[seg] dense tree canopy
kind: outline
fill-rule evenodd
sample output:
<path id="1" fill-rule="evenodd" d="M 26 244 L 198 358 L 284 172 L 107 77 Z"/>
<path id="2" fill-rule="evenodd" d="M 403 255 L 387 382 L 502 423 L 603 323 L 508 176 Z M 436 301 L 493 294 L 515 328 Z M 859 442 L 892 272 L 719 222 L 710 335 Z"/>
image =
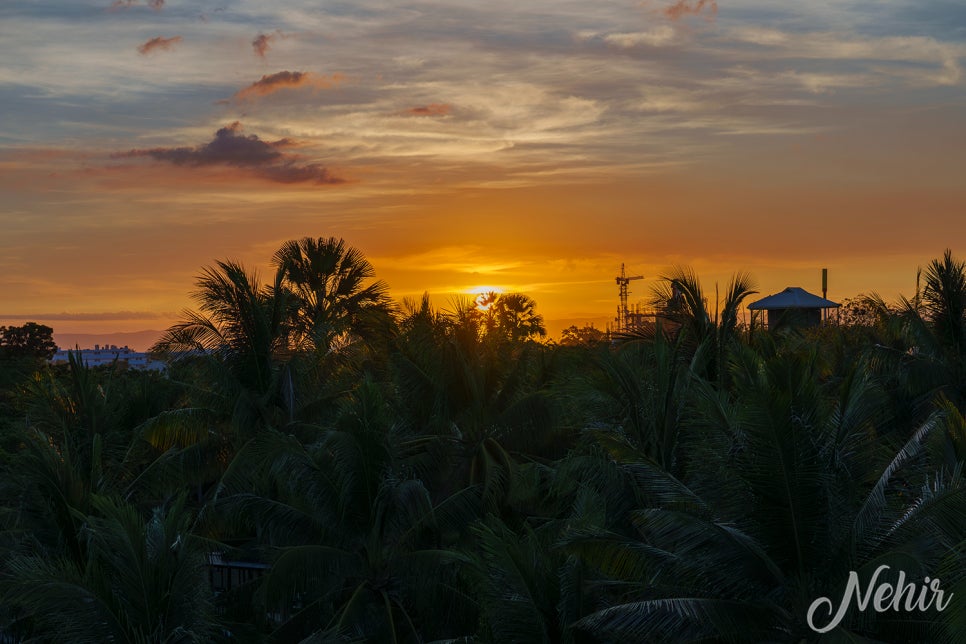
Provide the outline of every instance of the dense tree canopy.
<path id="1" fill-rule="evenodd" d="M 46 359 L 50 359 L 57 350 L 57 346 L 53 339 L 53 328 L 32 322 L 28 322 L 21 326 L 0 326 L 0 357 L 30 357 Z"/>
<path id="2" fill-rule="evenodd" d="M 257 642 L 814 642 L 833 615 L 813 608 L 822 596 L 838 605 L 853 577 L 863 592 L 872 581 L 924 585 L 926 577 L 937 581 L 949 604 L 861 610 L 854 600 L 826 635 L 827 641 L 959 642 L 966 629 L 966 480 L 965 265 L 948 253 L 926 266 L 921 293 L 891 305 L 874 295 L 857 299 L 837 324 L 774 333 L 740 327 L 737 312 L 754 285 L 740 272 L 712 308 L 694 271 L 672 270 L 654 295 L 663 321 L 644 333 L 614 337 L 593 328 L 568 328 L 559 344 L 548 342 L 536 302 L 525 294 L 497 294 L 436 308 L 428 295 L 394 307 L 364 256 L 338 238 L 305 238 L 285 243 L 274 256 L 270 281 L 227 259 L 201 271 L 194 294 L 196 305 L 155 346 L 169 361 L 165 374 L 43 363 L 49 330 L 39 325 L 3 329 L 3 347 L 32 357 L 4 387 L 0 410 L 0 641 Z"/>

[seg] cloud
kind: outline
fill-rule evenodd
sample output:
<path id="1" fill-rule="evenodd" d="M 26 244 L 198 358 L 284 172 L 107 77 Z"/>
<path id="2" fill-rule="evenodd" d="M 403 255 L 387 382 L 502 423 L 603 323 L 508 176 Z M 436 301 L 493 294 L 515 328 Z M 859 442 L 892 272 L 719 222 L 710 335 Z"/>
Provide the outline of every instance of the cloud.
<path id="1" fill-rule="evenodd" d="M 285 162 L 263 168 L 258 172 L 259 176 L 274 182 L 286 184 L 297 183 L 307 183 L 312 182 L 320 184 L 335 184 L 344 183 L 344 180 L 331 174 L 328 169 L 318 164 L 309 164 L 299 165 L 294 161 L 283 161 Z"/>
<path id="2" fill-rule="evenodd" d="M 343 74 L 336 73 L 329 76 L 319 76 L 307 72 L 295 71 L 283 71 L 268 75 L 263 75 L 261 79 L 239 91 L 233 96 L 237 100 L 245 100 L 261 96 L 265 96 L 286 88 L 296 88 L 306 86 L 322 89 L 329 88 L 340 83 L 344 78 Z"/>
<path id="3" fill-rule="evenodd" d="M 8 320 L 41 320 L 64 321 L 117 321 L 140 320 L 165 320 L 179 317 L 174 313 L 168 313 L 137 311 L 117 311 L 115 312 L 75 313 L 66 312 L 54 313 L 10 314 L 1 314 L 0 318 Z"/>
<path id="4" fill-rule="evenodd" d="M 271 42 L 277 38 L 287 38 L 291 36 L 283 33 L 279 30 L 274 31 L 276 32 L 265 34 L 266 33 L 261 33 L 251 42 L 254 53 L 261 58 L 265 58 L 266 54 L 271 48 Z"/>
<path id="5" fill-rule="evenodd" d="M 432 103 L 426 105 L 418 106 L 407 109 L 400 113 L 403 115 L 421 117 L 440 117 L 449 115 L 451 111 L 451 105 L 447 104 Z"/>
<path id="6" fill-rule="evenodd" d="M 252 166 L 273 163 L 283 155 L 278 149 L 284 141 L 272 142 L 263 141 L 256 135 L 239 135 L 242 127 L 238 121 L 216 131 L 214 140 L 202 146 L 196 147 L 156 148 L 145 150 L 133 150 L 127 154 L 131 156 L 149 156 L 158 160 L 165 161 L 178 165 L 191 165 L 196 166 L 222 164 L 236 166 Z"/>
<path id="7" fill-rule="evenodd" d="M 111 5 L 111 9 L 119 8 L 124 9 L 129 8 L 138 4 L 138 0 L 115 0 Z M 163 7 L 165 3 L 165 0 L 147 0 L 147 6 L 155 10 L 160 11 Z"/>
<path id="8" fill-rule="evenodd" d="M 293 141 L 286 139 L 270 142 L 262 140 L 256 135 L 241 135 L 242 126 L 238 121 L 216 131 L 213 140 L 201 146 L 191 147 L 137 149 L 111 155 L 115 158 L 145 157 L 179 166 L 228 166 L 248 169 L 257 176 L 277 183 L 300 183 L 313 182 L 321 184 L 340 183 L 344 180 L 332 175 L 327 168 L 315 163 L 303 164 L 293 155 L 284 153 L 280 150 L 293 145 Z"/>
<path id="9" fill-rule="evenodd" d="M 262 78 L 236 93 L 236 98 L 243 99 L 253 96 L 264 96 L 285 88 L 293 88 L 306 84 L 309 80 L 310 76 L 308 73 L 299 71 L 282 71 L 268 75 L 263 75 Z"/>
<path id="10" fill-rule="evenodd" d="M 864 37 L 842 32 L 784 32 L 772 29 L 743 27 L 734 31 L 732 36 L 738 41 L 768 48 L 771 59 L 800 59 L 833 62 L 840 65 L 845 61 L 854 61 L 869 66 L 860 85 L 869 86 L 880 84 L 887 76 L 908 81 L 911 86 L 957 85 L 964 75 L 958 60 L 966 55 L 966 47 L 921 36 L 894 36 Z"/>
<path id="11" fill-rule="evenodd" d="M 690 0 L 678 0 L 674 4 L 664 9 L 664 14 L 675 21 L 687 15 L 697 15 L 702 13 L 707 6 L 711 17 L 717 14 L 717 4 L 716 0 L 698 0 L 695 3 Z"/>
<path id="12" fill-rule="evenodd" d="M 252 46 L 255 54 L 263 58 L 270 48 L 269 42 L 278 34 L 259 34 L 252 42 Z"/>
<path id="13" fill-rule="evenodd" d="M 493 255 L 493 249 L 485 246 L 464 244 L 439 247 L 416 253 L 408 253 L 369 258 L 379 269 L 386 269 L 416 272 L 454 273 L 469 275 L 481 280 L 502 281 L 506 272 L 523 267 L 524 263 L 510 253 L 502 253 L 503 256 Z M 451 288 L 446 290 L 455 291 L 463 289 Z"/>
<path id="14" fill-rule="evenodd" d="M 138 52 L 145 56 L 155 50 L 169 50 L 176 44 L 182 42 L 183 38 L 180 36 L 175 36 L 171 38 L 164 38 L 159 36 L 149 40 L 137 48 Z"/>
<path id="15" fill-rule="evenodd" d="M 657 28 L 647 32 L 615 33 L 609 34 L 604 36 L 604 41 L 612 45 L 622 48 L 634 48 L 642 45 L 658 47 L 672 43 L 676 38 L 676 33 L 674 29 L 667 25 L 662 25 Z"/>

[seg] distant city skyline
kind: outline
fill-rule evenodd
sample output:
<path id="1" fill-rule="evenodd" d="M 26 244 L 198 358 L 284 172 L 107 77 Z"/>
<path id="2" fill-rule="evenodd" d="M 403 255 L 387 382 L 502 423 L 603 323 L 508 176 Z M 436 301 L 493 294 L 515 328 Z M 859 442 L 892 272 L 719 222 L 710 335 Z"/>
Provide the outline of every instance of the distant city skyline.
<path id="1" fill-rule="evenodd" d="M 795 285 L 820 294 L 821 268 L 829 268 L 829 299 L 879 292 L 888 301 L 914 292 L 916 270 L 949 248 L 962 259 L 966 234 L 966 7 L 954 2 L 816 2 L 781 5 L 748 0 L 532 1 L 469 6 L 458 2 L 352 3 L 262 2 L 65 0 L 41 3 L 12 0 L 0 8 L 0 325 L 37 321 L 62 334 L 112 334 L 164 329 L 189 307 L 196 274 L 219 259 L 234 258 L 268 275 L 270 254 L 287 238 L 337 236 L 364 253 L 397 300 L 430 292 L 435 306 L 446 307 L 454 297 L 492 288 L 529 293 L 547 321 L 604 321 L 616 315 L 619 265 L 647 278 L 632 285 L 631 303 L 646 299 L 653 283 L 673 265 L 691 265 L 710 294 L 739 269 L 755 276 L 761 297 Z"/>
<path id="2" fill-rule="evenodd" d="M 126 345 L 118 346 L 113 344 L 105 346 L 96 343 L 91 347 L 82 347 L 78 348 L 64 347 L 59 348 L 50 359 L 51 364 L 67 364 L 72 358 L 89 367 L 111 366 L 117 364 L 124 364 L 128 368 L 153 371 L 161 371 L 165 369 L 165 362 L 154 358 L 151 354 Z"/>

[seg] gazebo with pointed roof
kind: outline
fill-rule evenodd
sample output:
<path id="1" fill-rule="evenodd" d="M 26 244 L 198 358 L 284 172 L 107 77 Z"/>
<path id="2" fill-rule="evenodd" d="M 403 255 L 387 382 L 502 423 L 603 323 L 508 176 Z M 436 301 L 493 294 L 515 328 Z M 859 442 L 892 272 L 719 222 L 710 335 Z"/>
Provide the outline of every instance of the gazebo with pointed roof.
<path id="1" fill-rule="evenodd" d="M 784 326 L 804 327 L 820 325 L 822 320 L 822 311 L 833 308 L 838 308 L 840 304 L 810 293 L 799 287 L 788 287 L 779 293 L 768 296 L 748 305 L 748 309 L 754 311 L 766 311 L 768 328 L 775 329 Z"/>

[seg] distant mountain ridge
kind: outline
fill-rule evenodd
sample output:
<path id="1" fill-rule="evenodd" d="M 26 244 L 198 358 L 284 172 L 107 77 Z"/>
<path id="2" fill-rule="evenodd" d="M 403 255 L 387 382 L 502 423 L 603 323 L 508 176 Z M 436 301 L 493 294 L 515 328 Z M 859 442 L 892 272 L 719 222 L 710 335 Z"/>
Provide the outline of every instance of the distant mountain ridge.
<path id="1" fill-rule="evenodd" d="M 164 331 L 156 330 L 142 330 L 144 331 L 105 333 L 61 333 L 54 330 L 53 337 L 59 348 L 64 350 L 76 348 L 85 349 L 93 348 L 95 344 L 102 346 L 108 345 L 127 346 L 136 351 L 147 351 L 162 335 Z"/>

